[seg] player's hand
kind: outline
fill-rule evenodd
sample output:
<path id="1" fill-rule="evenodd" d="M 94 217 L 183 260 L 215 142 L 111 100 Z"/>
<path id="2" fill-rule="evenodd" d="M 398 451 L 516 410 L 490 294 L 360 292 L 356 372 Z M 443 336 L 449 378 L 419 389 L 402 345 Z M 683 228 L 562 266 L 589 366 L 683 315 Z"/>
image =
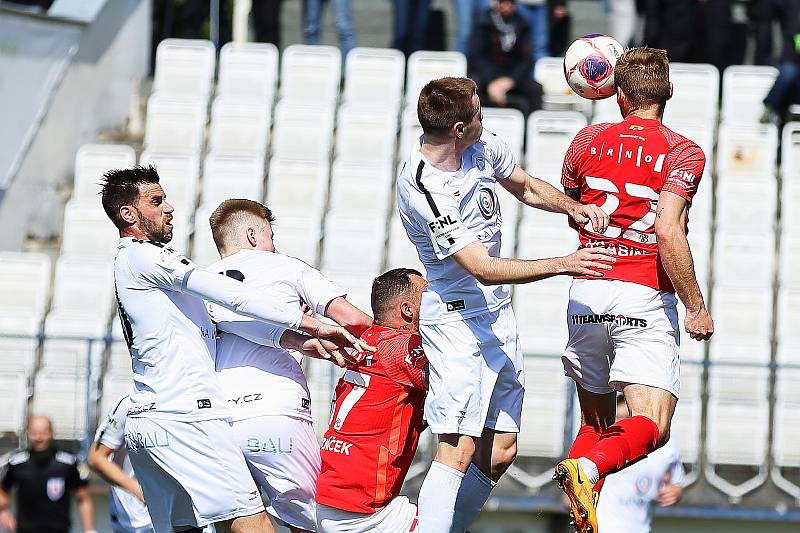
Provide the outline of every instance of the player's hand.
<path id="1" fill-rule="evenodd" d="M 682 490 L 681 486 L 665 483 L 659 491 L 657 498 L 658 502 L 662 507 L 666 507 L 674 505 L 679 501 L 682 495 Z"/>
<path id="2" fill-rule="evenodd" d="M 610 270 L 616 259 L 610 252 L 603 248 L 597 247 L 590 247 L 588 248 L 582 248 L 571 254 L 562 258 L 563 264 L 563 275 L 580 276 L 603 277 L 603 271 Z"/>
<path id="3" fill-rule="evenodd" d="M 369 345 L 361 339 L 358 339 L 341 326 L 324 323 L 312 317 L 304 316 L 300 326 L 301 330 L 321 340 L 326 340 L 332 342 L 340 348 L 352 348 L 360 352 L 375 352 L 376 348 Z"/>
<path id="4" fill-rule="evenodd" d="M 319 339 L 312 337 L 308 337 L 305 341 L 301 343 L 298 349 L 303 355 L 314 358 L 328 360 L 342 368 L 346 367 L 351 360 L 343 349 L 341 349 L 335 344 L 329 341 Z"/>
<path id="5" fill-rule="evenodd" d="M 685 329 L 692 339 L 699 340 L 707 340 L 714 334 L 714 326 L 713 321 L 706 307 L 703 305 L 695 311 L 687 309 L 684 323 Z"/>
<path id="6" fill-rule="evenodd" d="M 507 93 L 514 87 L 514 81 L 510 77 L 504 76 L 494 80 L 487 85 L 487 93 L 490 99 L 498 105 L 505 106 L 507 102 Z"/>
<path id="7" fill-rule="evenodd" d="M 16 521 L 12 513 L 7 509 L 3 509 L 5 510 L 0 511 L 0 529 L 4 529 L 12 532 L 16 532 Z"/>
<path id="8" fill-rule="evenodd" d="M 605 232 L 609 223 L 609 215 L 604 212 L 599 206 L 592 204 L 577 204 L 569 215 L 576 223 L 582 226 L 591 223 L 591 230 L 592 232 L 601 234 Z"/>

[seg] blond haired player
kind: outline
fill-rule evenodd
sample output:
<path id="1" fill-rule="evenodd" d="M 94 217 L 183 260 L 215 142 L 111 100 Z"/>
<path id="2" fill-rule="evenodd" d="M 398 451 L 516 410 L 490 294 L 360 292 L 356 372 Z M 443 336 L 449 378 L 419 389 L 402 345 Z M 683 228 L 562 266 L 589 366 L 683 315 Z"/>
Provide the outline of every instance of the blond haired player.
<path id="1" fill-rule="evenodd" d="M 704 170 L 705 157 L 698 145 L 666 127 L 660 122 L 668 99 L 673 95 L 666 52 L 657 49 L 634 48 L 621 55 L 615 67 L 617 99 L 623 119 L 620 123 L 601 123 L 586 127 L 576 135 L 565 157 L 562 180 L 566 193 L 577 200 L 601 207 L 611 217 L 608 226 L 601 229 L 589 224 L 578 229 L 582 246 L 611 253 L 618 259 L 602 279 L 576 277 L 571 285 L 568 312 L 569 339 L 563 358 L 565 373 L 575 380 L 585 424 L 580 430 L 567 459 L 557 465 L 554 476 L 570 499 L 577 531 L 597 532 L 595 487 L 604 477 L 647 455 L 669 440 L 670 423 L 680 391 L 679 348 L 680 340 L 676 293 L 688 309 L 684 327 L 693 339 L 708 340 L 714 328 L 695 276 L 691 252 L 686 238 L 688 211 Z M 631 416 L 614 424 L 615 391 L 623 391 Z"/>

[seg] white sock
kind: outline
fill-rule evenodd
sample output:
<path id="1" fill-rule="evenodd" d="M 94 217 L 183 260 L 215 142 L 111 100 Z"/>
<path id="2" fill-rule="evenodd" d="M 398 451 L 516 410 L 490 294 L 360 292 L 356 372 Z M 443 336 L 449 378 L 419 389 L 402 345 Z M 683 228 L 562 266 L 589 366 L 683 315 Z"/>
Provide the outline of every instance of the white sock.
<path id="1" fill-rule="evenodd" d="M 598 468 L 594 462 L 589 459 L 585 457 L 580 457 L 579 462 L 582 469 L 588 478 L 590 482 L 594 485 L 599 481 L 599 475 Z"/>
<path id="2" fill-rule="evenodd" d="M 452 531 L 460 533 L 464 532 L 472 523 L 480 512 L 496 483 L 492 481 L 472 462 L 468 469 L 461 484 L 455 506 L 455 515 L 454 526 Z"/>
<path id="3" fill-rule="evenodd" d="M 440 462 L 433 461 L 420 489 L 418 505 L 419 521 L 419 531 L 426 533 L 451 533 L 453 529 L 456 500 L 465 474 Z"/>

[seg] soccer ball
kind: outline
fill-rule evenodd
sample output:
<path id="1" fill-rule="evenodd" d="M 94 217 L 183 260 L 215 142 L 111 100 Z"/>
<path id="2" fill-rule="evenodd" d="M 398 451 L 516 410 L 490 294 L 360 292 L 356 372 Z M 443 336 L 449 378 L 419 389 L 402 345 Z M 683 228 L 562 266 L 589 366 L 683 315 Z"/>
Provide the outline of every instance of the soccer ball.
<path id="1" fill-rule="evenodd" d="M 614 65 L 625 49 L 614 39 L 606 35 L 590 34 L 575 40 L 566 51 L 564 59 L 564 71 L 567 83 L 579 95 L 592 100 L 603 99 L 615 94 L 616 90 L 614 80 Z"/>

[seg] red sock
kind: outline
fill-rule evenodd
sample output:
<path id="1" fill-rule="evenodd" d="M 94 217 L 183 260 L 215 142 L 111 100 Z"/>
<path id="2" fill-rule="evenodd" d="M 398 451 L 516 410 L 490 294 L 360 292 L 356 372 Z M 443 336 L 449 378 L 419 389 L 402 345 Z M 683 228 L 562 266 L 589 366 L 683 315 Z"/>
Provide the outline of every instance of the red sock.
<path id="1" fill-rule="evenodd" d="M 579 430 L 569 451 L 568 458 L 573 459 L 584 456 L 598 443 L 601 434 L 597 429 L 592 426 L 587 424 L 582 426 Z"/>
<path id="2" fill-rule="evenodd" d="M 603 432 L 597 444 L 584 456 L 596 464 L 601 479 L 605 476 L 621 469 L 628 463 L 639 459 L 656 449 L 659 436 L 658 426 L 649 418 L 642 416 L 636 416 L 619 421 Z"/>

